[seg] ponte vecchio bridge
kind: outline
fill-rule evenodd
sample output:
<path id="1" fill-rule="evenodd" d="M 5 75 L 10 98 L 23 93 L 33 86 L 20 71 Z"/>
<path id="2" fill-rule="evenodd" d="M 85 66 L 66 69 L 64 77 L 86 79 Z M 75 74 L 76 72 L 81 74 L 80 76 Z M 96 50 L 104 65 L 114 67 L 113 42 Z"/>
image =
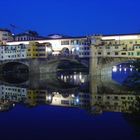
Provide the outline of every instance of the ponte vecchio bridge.
<path id="1" fill-rule="evenodd" d="M 91 75 L 111 75 L 112 71 L 112 67 L 119 64 L 127 62 L 131 60 L 135 60 L 140 58 L 140 35 L 136 34 L 138 35 L 133 34 L 135 35 L 128 35 L 104 36 L 93 36 L 92 39 L 91 50 L 91 54 L 90 71 Z"/>

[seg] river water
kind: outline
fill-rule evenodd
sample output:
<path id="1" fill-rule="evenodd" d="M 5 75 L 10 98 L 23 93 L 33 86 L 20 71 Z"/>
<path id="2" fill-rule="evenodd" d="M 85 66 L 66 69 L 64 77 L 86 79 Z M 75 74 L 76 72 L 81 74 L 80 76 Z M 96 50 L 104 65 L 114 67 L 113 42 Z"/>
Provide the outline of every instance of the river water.
<path id="1" fill-rule="evenodd" d="M 139 82 L 139 73 L 132 67 L 119 66 L 113 68 L 112 77 L 107 76 L 101 77 L 91 77 L 87 72 L 60 72 L 56 74 L 50 74 L 36 75 L 28 77 L 27 75 L 22 75 L 10 76 L 10 78 L 6 75 L 1 78 L 0 83 L 0 136 L 1 140 L 58 140 L 56 139 L 65 140 L 72 139 L 83 140 L 125 140 L 123 139 L 132 140 L 140 140 L 140 105 Z"/>

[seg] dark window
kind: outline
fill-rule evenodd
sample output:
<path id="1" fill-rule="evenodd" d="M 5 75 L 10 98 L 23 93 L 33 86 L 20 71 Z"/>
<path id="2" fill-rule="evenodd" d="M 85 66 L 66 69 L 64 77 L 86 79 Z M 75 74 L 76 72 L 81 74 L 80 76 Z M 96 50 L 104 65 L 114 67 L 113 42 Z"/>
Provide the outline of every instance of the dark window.
<path id="1" fill-rule="evenodd" d="M 121 97 L 121 99 L 127 99 L 125 97 Z"/>
<path id="2" fill-rule="evenodd" d="M 69 41 L 61 41 L 61 45 L 69 45 Z"/>
<path id="3" fill-rule="evenodd" d="M 115 55 L 118 55 L 118 52 L 115 52 Z"/>
<path id="4" fill-rule="evenodd" d="M 110 46 L 106 46 L 106 49 L 110 49 Z"/>
<path id="5" fill-rule="evenodd" d="M 45 54 L 39 54 L 39 56 L 45 56 Z"/>
<path id="6" fill-rule="evenodd" d="M 117 100 L 118 98 L 118 96 L 115 96 L 114 99 Z"/>
<path id="7" fill-rule="evenodd" d="M 69 101 L 67 100 L 61 100 L 61 104 L 64 104 L 69 105 Z"/>
<path id="8" fill-rule="evenodd" d="M 121 53 L 122 55 L 126 55 L 126 53 Z"/>
<path id="9" fill-rule="evenodd" d="M 98 96 L 98 99 L 101 99 L 101 96 Z"/>
<path id="10" fill-rule="evenodd" d="M 107 96 L 107 99 L 110 99 L 110 96 Z"/>
<path id="11" fill-rule="evenodd" d="M 138 57 L 140 54 L 140 52 L 137 52 Z"/>

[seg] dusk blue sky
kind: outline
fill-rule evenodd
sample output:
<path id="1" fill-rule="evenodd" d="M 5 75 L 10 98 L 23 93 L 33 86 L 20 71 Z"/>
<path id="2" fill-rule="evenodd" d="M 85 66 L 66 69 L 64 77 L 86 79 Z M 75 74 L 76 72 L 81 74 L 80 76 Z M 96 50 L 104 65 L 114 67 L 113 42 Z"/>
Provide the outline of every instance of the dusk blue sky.
<path id="1" fill-rule="evenodd" d="M 127 33 L 133 33 L 140 32 L 140 0 L 0 0 L 0 27 L 9 27 L 10 24 L 14 24 L 18 27 L 16 32 L 21 32 L 30 29 L 38 31 L 42 35 L 46 35 L 56 33 L 75 36 L 88 35 L 100 33 L 101 34 Z"/>

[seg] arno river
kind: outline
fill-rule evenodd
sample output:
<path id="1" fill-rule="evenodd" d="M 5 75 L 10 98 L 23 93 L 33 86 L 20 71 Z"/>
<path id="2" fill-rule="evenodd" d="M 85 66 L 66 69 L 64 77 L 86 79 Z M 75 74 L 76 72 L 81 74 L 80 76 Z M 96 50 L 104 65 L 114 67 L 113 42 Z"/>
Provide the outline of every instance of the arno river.
<path id="1" fill-rule="evenodd" d="M 87 72 L 60 72 L 56 74 L 47 74 L 32 76 L 21 75 L 21 74 L 14 76 L 6 76 L 1 77 L 0 84 L 0 139 L 3 140 L 17 139 L 22 140 L 52 140 L 56 139 L 65 140 L 69 139 L 72 140 L 101 140 L 105 139 L 112 140 L 140 140 L 140 106 L 139 73 L 132 65 L 121 65 L 112 68 L 112 77 L 104 76 L 91 77 Z"/>

